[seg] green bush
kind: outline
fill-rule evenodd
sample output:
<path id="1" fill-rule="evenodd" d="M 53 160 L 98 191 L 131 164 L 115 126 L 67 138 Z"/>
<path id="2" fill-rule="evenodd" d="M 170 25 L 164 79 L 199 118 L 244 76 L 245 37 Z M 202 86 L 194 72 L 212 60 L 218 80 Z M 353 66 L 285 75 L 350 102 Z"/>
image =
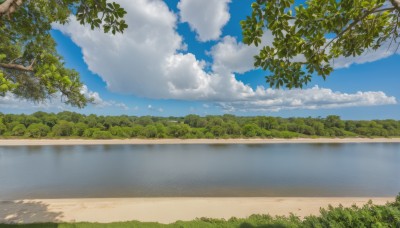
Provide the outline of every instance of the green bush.
<path id="1" fill-rule="evenodd" d="M 0 135 L 4 134 L 7 130 L 6 124 L 5 126 L 1 121 L 0 123 Z"/>
<path id="2" fill-rule="evenodd" d="M 215 137 L 211 132 L 208 132 L 205 134 L 205 138 L 210 139 L 214 139 Z"/>
<path id="3" fill-rule="evenodd" d="M 246 137 L 252 137 L 259 136 L 261 132 L 261 129 L 255 124 L 246 124 L 242 129 L 243 135 Z"/>
<path id="4" fill-rule="evenodd" d="M 83 134 L 84 137 L 88 137 L 89 138 L 93 136 L 94 132 L 100 131 L 100 129 L 98 128 L 89 128 L 85 130 Z"/>
<path id="5" fill-rule="evenodd" d="M 12 130 L 12 135 L 15 136 L 23 136 L 25 133 L 27 129 L 26 129 L 25 125 L 21 124 L 19 124 L 15 126 Z"/>
<path id="6" fill-rule="evenodd" d="M 107 131 L 95 131 L 92 136 L 92 138 L 97 139 L 112 139 L 112 137 L 113 137 L 111 133 Z"/>
<path id="7" fill-rule="evenodd" d="M 50 127 L 41 123 L 34 123 L 30 125 L 29 126 L 26 131 L 26 136 L 34 138 L 39 138 L 47 136 L 47 135 L 50 131 Z"/>

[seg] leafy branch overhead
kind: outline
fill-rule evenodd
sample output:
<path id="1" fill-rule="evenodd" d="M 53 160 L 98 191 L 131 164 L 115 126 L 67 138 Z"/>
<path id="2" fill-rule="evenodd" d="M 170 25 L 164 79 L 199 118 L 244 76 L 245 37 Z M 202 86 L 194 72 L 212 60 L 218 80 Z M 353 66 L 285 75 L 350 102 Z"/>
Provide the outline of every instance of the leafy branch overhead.
<path id="1" fill-rule="evenodd" d="M 68 22 L 71 15 L 75 15 L 77 20 L 84 25 L 89 25 L 93 29 L 100 28 L 106 33 L 111 32 L 112 34 L 121 33 L 128 27 L 124 19 L 126 12 L 118 3 L 101 0 L 0 0 L 0 96 L 4 96 L 10 92 L 19 97 L 38 102 L 43 101 L 57 94 L 61 95 L 65 103 L 82 108 L 90 101 L 82 92 L 83 85 L 77 72 L 72 69 L 66 68 L 63 60 L 56 50 L 56 44 L 50 33 L 53 23 L 64 24 Z"/>
<path id="2" fill-rule="evenodd" d="M 341 56 L 360 56 L 368 50 L 376 50 L 388 42 L 393 49 L 398 49 L 400 32 L 400 0 L 309 0 L 302 4 L 296 4 L 294 0 L 258 0 L 251 5 L 253 14 L 241 22 L 243 32 L 243 42 L 249 45 L 253 44 L 257 46 L 261 44 L 261 38 L 266 30 L 271 30 L 273 37 L 272 45 L 262 47 L 259 54 L 255 56 L 255 66 L 271 72 L 266 78 L 271 87 L 301 88 L 311 81 L 313 75 L 320 76 L 325 79 L 333 70 L 335 59 Z"/>

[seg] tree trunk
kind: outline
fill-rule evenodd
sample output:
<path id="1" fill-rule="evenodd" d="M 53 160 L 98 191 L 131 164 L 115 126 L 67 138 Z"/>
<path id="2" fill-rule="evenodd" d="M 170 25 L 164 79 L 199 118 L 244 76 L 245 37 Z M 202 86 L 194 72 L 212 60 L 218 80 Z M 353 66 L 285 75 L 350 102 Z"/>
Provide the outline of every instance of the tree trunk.
<path id="1" fill-rule="evenodd" d="M 16 8 L 22 4 L 23 0 L 6 0 L 1 4 L 0 5 L 0 16 L 5 15 L 9 15 L 15 12 Z"/>

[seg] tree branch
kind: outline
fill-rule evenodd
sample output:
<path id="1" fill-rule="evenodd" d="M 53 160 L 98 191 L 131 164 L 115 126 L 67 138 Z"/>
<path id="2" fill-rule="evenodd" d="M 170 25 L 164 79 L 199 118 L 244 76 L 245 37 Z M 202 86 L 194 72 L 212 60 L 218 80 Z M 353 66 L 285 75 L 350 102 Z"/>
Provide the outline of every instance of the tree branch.
<path id="1" fill-rule="evenodd" d="M 390 7 L 388 8 L 384 8 L 380 9 L 378 8 L 374 8 L 377 9 L 373 11 L 368 14 L 373 14 L 386 11 L 392 11 L 396 9 L 396 7 Z M 317 19 L 313 19 L 313 21 L 323 21 L 327 19 L 328 18 L 315 18 Z M 291 16 L 290 18 L 289 16 L 289 20 L 295 20 L 299 18 L 295 16 Z M 334 15 L 335 16 L 340 16 L 345 14 L 346 13 L 343 13 Z M 400 3 L 400 0 L 396 0 L 399 1 Z"/>
<path id="2" fill-rule="evenodd" d="M 356 20 L 355 20 L 347 26 L 347 28 L 340 32 L 337 36 L 330 40 L 322 50 L 324 51 L 336 40 L 341 37 L 347 32 L 350 30 L 360 22 L 364 20 L 365 18 L 371 14 L 378 12 L 377 9 L 379 8 L 375 8 L 372 10 L 367 12 L 360 18 Z M 384 9 L 387 10 L 389 9 Z"/>
<path id="3" fill-rule="evenodd" d="M 15 63 L 13 62 L 21 57 L 22 56 L 15 58 L 10 61 L 9 64 Z"/>
<path id="4" fill-rule="evenodd" d="M 390 0 L 391 3 L 397 10 L 398 11 L 400 12 L 400 0 Z"/>
<path id="5" fill-rule="evenodd" d="M 4 63 L 0 63 L 0 67 L 2 68 L 14 70 L 27 71 L 32 72 L 33 70 L 33 66 L 31 65 L 27 67 L 22 65 L 16 64 L 10 64 Z"/>
<path id="6" fill-rule="evenodd" d="M 1 4 L 0 5 L 0 16 L 5 15 L 5 14 L 9 16 L 14 12 L 15 12 L 16 8 L 22 4 L 23 2 L 23 0 L 4 0 L 6 1 Z"/>
<path id="7" fill-rule="evenodd" d="M 28 68 L 32 69 L 34 64 L 35 64 L 37 57 L 36 55 L 35 57 Z"/>

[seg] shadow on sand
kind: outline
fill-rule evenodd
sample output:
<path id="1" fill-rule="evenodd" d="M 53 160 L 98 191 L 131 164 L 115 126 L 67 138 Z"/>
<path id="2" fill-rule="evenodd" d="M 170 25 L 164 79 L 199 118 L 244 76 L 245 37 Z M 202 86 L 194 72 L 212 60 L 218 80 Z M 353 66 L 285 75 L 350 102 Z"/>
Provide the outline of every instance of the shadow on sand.
<path id="1" fill-rule="evenodd" d="M 29 223 L 58 222 L 62 216 L 62 212 L 53 212 L 49 211 L 48 205 L 40 202 L 30 201 L 0 201 L 0 224 L 8 224 Z"/>

